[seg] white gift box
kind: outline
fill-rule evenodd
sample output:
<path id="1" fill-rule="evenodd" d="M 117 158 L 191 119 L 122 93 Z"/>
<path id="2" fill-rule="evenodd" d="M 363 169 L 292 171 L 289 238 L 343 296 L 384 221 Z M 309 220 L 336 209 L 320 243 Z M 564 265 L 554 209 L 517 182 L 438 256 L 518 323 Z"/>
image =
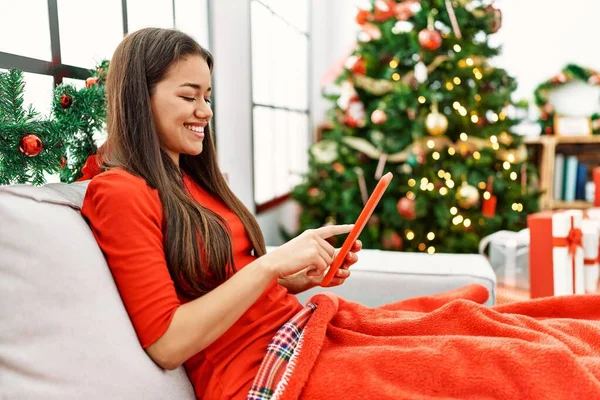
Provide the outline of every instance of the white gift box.
<path id="1" fill-rule="evenodd" d="M 598 259 L 599 253 L 600 224 L 597 220 L 583 220 L 582 229 L 583 235 L 582 244 L 583 242 L 584 261 L 584 271 L 585 293 L 593 293 L 597 292 L 600 272 L 599 269 Z"/>
<path id="2" fill-rule="evenodd" d="M 489 245 L 489 261 L 497 276 L 497 282 L 506 286 L 528 289 L 530 284 L 529 271 L 529 244 L 530 240 L 529 229 L 525 229 L 519 232 L 507 231 L 498 231 L 484 238 L 480 241 L 479 250 L 479 254 L 485 254 L 486 249 Z"/>

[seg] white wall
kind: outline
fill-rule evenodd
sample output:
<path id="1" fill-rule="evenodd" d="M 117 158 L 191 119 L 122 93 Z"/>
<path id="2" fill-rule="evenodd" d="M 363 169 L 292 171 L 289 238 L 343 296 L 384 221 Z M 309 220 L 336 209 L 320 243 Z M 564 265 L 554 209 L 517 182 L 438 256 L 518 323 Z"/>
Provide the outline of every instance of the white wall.
<path id="1" fill-rule="evenodd" d="M 495 36 L 494 41 L 503 45 L 503 53 L 494 60 L 496 64 L 508 70 L 510 74 L 516 77 L 519 87 L 515 95 L 516 99 L 531 98 L 535 87 L 545 80 L 557 74 L 569 62 L 600 70 L 600 55 L 598 51 L 598 15 L 600 15 L 600 2 L 596 0 L 570 0 L 566 2 L 555 0 L 529 0 L 525 1 L 509 0 L 497 0 L 496 4 L 503 12 L 503 27 Z"/>
<path id="2" fill-rule="evenodd" d="M 323 98 L 321 94 L 321 82 L 323 77 L 332 67 L 336 63 L 346 56 L 354 45 L 356 41 L 357 26 L 355 22 L 357 0 L 313 0 L 312 37 L 313 41 L 312 62 L 312 84 L 311 109 L 314 127 L 324 121 L 326 116 L 326 111 L 331 107 L 331 103 Z"/>
<path id="3" fill-rule="evenodd" d="M 251 116 L 252 108 L 250 54 L 250 34 L 249 1 L 231 0 L 211 0 L 210 7 L 212 52 L 215 59 L 213 82 L 215 93 L 215 112 L 217 145 L 221 170 L 228 175 L 231 188 L 252 213 L 254 212 L 252 155 Z"/>

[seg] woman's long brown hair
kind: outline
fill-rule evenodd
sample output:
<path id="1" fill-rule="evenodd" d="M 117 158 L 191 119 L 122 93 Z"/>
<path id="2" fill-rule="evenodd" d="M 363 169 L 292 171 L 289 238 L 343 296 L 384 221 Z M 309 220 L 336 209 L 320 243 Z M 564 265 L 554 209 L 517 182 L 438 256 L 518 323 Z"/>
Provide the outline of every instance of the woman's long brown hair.
<path id="1" fill-rule="evenodd" d="M 164 78 L 172 66 L 186 56 L 199 55 L 205 60 L 212 72 L 213 62 L 212 55 L 186 34 L 176 30 L 147 28 L 135 32 L 125 37 L 116 50 L 111 61 L 106 83 L 107 103 L 107 123 L 108 137 L 102 156 L 105 168 L 120 167 L 129 172 L 144 179 L 150 186 L 158 191 L 164 213 L 163 224 L 164 246 L 168 268 L 178 290 L 188 297 L 199 297 L 222 283 L 235 268 L 230 231 L 223 218 L 194 201 L 187 192 L 182 182 L 182 171 L 211 194 L 224 202 L 241 220 L 257 255 L 261 256 L 266 253 L 263 235 L 255 218 L 229 188 L 219 168 L 211 128 L 206 126 L 203 151 L 198 156 L 180 155 L 180 169 L 161 148 L 152 115 L 150 99 L 158 82 Z"/>

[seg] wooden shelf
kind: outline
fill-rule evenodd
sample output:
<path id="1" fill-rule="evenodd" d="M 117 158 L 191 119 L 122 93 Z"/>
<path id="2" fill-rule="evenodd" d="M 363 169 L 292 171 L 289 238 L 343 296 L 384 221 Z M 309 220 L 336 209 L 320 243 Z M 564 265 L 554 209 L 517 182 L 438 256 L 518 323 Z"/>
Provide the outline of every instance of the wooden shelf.
<path id="1" fill-rule="evenodd" d="M 570 202 L 564 201 L 553 201 L 552 204 L 552 208 L 555 209 L 586 209 L 594 206 L 593 202 L 589 202 L 581 200 L 578 200 Z"/>
<path id="2" fill-rule="evenodd" d="M 542 136 L 528 137 L 524 137 L 524 143 L 529 144 L 545 144 L 549 143 L 562 144 L 596 144 L 600 143 L 600 135 L 574 136 L 560 136 L 540 135 Z"/>
<path id="3" fill-rule="evenodd" d="M 600 142 L 600 135 L 570 136 L 541 135 L 541 136 L 523 138 L 525 144 L 532 146 L 539 146 L 539 158 L 537 167 L 539 172 L 540 186 L 543 193 L 540 199 L 540 208 L 543 210 L 564 209 L 568 208 L 575 209 L 585 209 L 593 206 L 593 203 L 582 201 L 567 202 L 554 200 L 554 172 L 556 151 L 559 145 L 576 145 L 569 151 L 578 154 L 583 154 L 586 150 L 579 146 L 584 145 L 597 146 Z M 587 150 L 593 150 L 591 147 Z"/>

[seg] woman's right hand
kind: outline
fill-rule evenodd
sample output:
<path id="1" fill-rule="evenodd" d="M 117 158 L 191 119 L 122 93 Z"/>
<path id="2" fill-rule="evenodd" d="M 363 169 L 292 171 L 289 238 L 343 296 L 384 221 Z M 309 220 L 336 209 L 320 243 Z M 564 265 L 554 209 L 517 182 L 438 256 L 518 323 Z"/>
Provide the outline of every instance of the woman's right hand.
<path id="1" fill-rule="evenodd" d="M 348 225 L 331 225 L 305 231 L 300 235 L 263 256 L 263 260 L 276 278 L 283 278 L 298 272 L 310 266 L 314 266 L 321 275 L 329 266 L 332 262 L 335 254 L 335 248 L 329 243 L 325 239 L 338 235 L 349 233 L 355 225 L 350 224 Z"/>

